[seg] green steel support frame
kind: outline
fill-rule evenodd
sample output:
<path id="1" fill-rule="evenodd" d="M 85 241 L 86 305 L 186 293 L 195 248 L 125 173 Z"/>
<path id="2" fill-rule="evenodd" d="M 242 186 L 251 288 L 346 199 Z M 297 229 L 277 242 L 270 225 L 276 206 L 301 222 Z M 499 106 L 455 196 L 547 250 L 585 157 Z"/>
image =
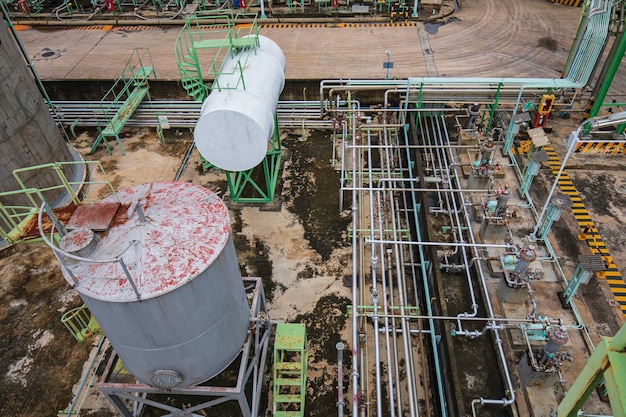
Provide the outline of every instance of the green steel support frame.
<path id="1" fill-rule="evenodd" d="M 496 110 L 499 102 L 499 98 L 501 90 L 503 86 L 503 82 L 499 82 L 497 90 L 495 96 L 493 105 L 491 107 L 488 124 L 486 128 L 486 134 L 490 134 L 489 133 L 494 125 L 494 119 Z"/>
<path id="2" fill-rule="evenodd" d="M 626 325 L 624 325 L 613 338 L 604 337 L 596 347 L 579 376 L 572 385 L 558 407 L 558 417 L 577 417 L 579 411 L 595 388 L 604 380 L 605 385 L 614 417 L 626 417 Z"/>
<path id="3" fill-rule="evenodd" d="M 269 149 L 262 163 L 256 167 L 245 171 L 226 171 L 226 175 L 231 201 L 238 203 L 268 203 L 273 201 L 280 171 L 282 152 L 282 148 L 278 126 L 277 114 L 274 115 L 274 129 L 272 137 L 270 138 Z M 264 184 L 260 184 L 253 178 L 253 174 L 259 169 L 263 169 L 263 174 Z"/>
<path id="4" fill-rule="evenodd" d="M 610 58 L 611 60 L 607 69 L 605 75 L 596 95 L 592 100 L 592 104 L 587 118 L 592 118 L 597 116 L 601 107 L 605 105 L 604 100 L 611 86 L 615 76 L 620 66 L 626 52 L 626 36 L 624 31 L 617 36 L 616 45 L 611 52 Z M 617 126 L 617 133 L 624 133 L 624 124 Z"/>

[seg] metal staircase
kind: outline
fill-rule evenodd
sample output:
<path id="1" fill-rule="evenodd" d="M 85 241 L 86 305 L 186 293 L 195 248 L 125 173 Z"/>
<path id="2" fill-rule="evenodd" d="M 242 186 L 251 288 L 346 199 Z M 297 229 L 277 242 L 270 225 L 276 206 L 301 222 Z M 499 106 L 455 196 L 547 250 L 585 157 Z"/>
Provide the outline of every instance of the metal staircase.
<path id="1" fill-rule="evenodd" d="M 99 325 L 88 309 L 85 304 L 81 306 L 70 310 L 62 316 L 61 321 L 67 329 L 78 342 L 83 342 L 95 334 L 102 334 L 102 331 Z"/>
<path id="2" fill-rule="evenodd" d="M 211 88 L 220 88 L 217 79 L 220 74 L 221 64 L 225 55 L 232 54 L 238 49 L 245 48 L 252 54 L 258 44 L 259 29 L 255 14 L 240 14 L 234 15 L 231 10 L 214 12 L 198 12 L 187 20 L 177 38 L 175 46 L 175 54 L 178 66 L 182 86 L 195 101 L 203 102 Z M 240 24 L 236 23 L 239 18 L 251 19 L 253 23 Z M 238 88 L 239 85 L 243 85 L 243 77 L 240 77 L 238 84 L 229 88 Z M 210 87 L 204 80 L 205 76 L 214 85 Z M 215 23 L 209 24 L 200 23 L 208 19 Z M 203 68 L 202 62 L 210 62 L 207 68 Z M 242 69 L 246 62 L 240 62 L 238 67 Z M 243 55 L 245 60 L 248 55 Z"/>
<path id="3" fill-rule="evenodd" d="M 115 138 L 123 156 L 124 152 L 119 134 L 140 104 L 146 96 L 150 101 L 148 80 L 151 76 L 157 78 L 148 49 L 135 49 L 121 75 L 100 102 L 102 111 L 103 122 L 98 125 L 99 134 L 89 153 L 95 152 L 101 141 L 105 146 L 109 154 L 111 154 L 111 148 L 106 138 Z"/>
<path id="4" fill-rule="evenodd" d="M 235 15 L 232 11 L 198 12 L 188 19 L 178 35 L 175 46 L 175 53 L 182 85 L 190 96 L 197 102 L 203 102 L 212 89 L 246 89 L 243 71 L 249 57 L 255 53 L 259 43 L 259 29 L 255 14 L 242 13 Z M 226 171 L 226 177 L 232 202 L 261 203 L 269 203 L 273 200 L 279 173 L 282 150 L 276 117 L 273 135 L 269 140 L 268 151 L 264 160 L 259 166 L 246 171 Z M 228 86 L 220 85 L 219 78 L 224 73 L 221 68 L 223 60 L 229 55 L 238 59 L 231 75 L 235 75 L 237 81 Z M 205 169 L 216 168 L 207 161 L 201 156 L 202 164 Z M 246 18 L 248 22 L 241 24 L 238 19 Z M 211 20 L 211 24 L 201 23 Z M 205 82 L 205 76 L 210 85 Z M 203 68 L 203 63 L 208 63 Z"/>
<path id="5" fill-rule="evenodd" d="M 276 330 L 274 349 L 273 384 L 273 416 L 278 417 L 303 417 L 305 405 L 307 361 L 308 357 L 305 325 L 298 323 L 278 323 Z"/>

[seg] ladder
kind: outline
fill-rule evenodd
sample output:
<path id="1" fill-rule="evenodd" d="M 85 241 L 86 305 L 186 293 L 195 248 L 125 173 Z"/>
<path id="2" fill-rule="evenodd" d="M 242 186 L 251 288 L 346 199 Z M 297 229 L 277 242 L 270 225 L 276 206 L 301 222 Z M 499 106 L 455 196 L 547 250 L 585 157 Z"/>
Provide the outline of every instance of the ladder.
<path id="1" fill-rule="evenodd" d="M 304 412 L 306 389 L 306 376 L 308 356 L 305 325 L 300 323 L 278 323 L 276 330 L 274 349 L 273 384 L 273 416 L 278 417 L 304 417 Z"/>
<path id="2" fill-rule="evenodd" d="M 148 49 L 135 49 L 121 75 L 116 81 L 100 102 L 104 119 L 104 130 L 98 125 L 99 133 L 89 153 L 94 153 L 101 142 L 105 145 L 108 153 L 113 153 L 107 139 L 108 138 L 115 138 L 123 156 L 124 152 L 119 134 L 136 109 L 147 96 L 150 101 L 148 79 L 156 76 L 153 64 Z M 144 66 L 144 61 L 150 64 Z"/>
<path id="3" fill-rule="evenodd" d="M 82 342 L 86 340 L 91 336 L 95 334 L 100 334 L 103 332 L 95 319 L 91 314 L 85 304 L 81 306 L 70 310 L 63 315 L 61 321 L 72 335 L 78 342 Z"/>

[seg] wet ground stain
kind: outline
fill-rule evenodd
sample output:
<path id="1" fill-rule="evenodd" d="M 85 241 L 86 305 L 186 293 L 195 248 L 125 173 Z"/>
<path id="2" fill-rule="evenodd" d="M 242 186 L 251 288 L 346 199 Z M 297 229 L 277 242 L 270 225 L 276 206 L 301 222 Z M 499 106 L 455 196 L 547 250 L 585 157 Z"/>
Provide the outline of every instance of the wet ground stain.
<path id="1" fill-rule="evenodd" d="M 579 191 L 586 208 L 590 209 L 595 213 L 601 216 L 608 216 L 615 217 L 614 213 L 609 210 L 609 206 L 626 207 L 626 196 L 616 192 L 615 186 L 618 181 L 617 177 L 608 173 L 599 173 L 592 176 L 579 175 L 570 169 L 569 171 L 575 178 L 571 178 L 575 188 Z"/>
<path id="2" fill-rule="evenodd" d="M 575 170 L 569 169 L 569 174 L 573 184 L 580 194 L 584 205 L 596 221 L 594 223 L 607 247 L 611 252 L 611 248 L 621 248 L 626 246 L 626 238 L 614 224 L 622 224 L 619 211 L 626 206 L 626 196 L 616 191 L 615 186 L 621 182 L 618 177 L 609 173 L 600 173 L 592 175 L 580 174 Z M 614 333 L 619 329 L 620 325 L 612 311 L 606 308 L 607 298 L 600 287 L 598 279 L 594 276 L 587 285 L 582 285 L 579 289 L 582 293 L 594 319 L 595 324 L 606 325 L 611 330 L 610 334 Z M 600 216 L 611 219 L 609 221 L 598 221 Z M 578 242 L 577 237 L 572 236 L 571 240 Z M 613 207 L 616 212 L 611 211 L 609 207 Z M 587 250 L 584 254 L 588 254 Z"/>
<path id="3" fill-rule="evenodd" d="M 459 382 L 461 386 L 460 392 L 463 397 L 459 402 L 463 404 L 470 404 L 473 399 L 478 397 L 493 398 L 500 398 L 504 391 L 497 360 L 494 351 L 491 333 L 472 339 L 461 336 L 452 337 L 452 354 L 455 358 Z M 466 312 L 471 312 L 471 306 L 472 302 L 465 273 L 461 274 L 448 274 L 442 273 L 441 278 L 448 315 L 453 316 Z M 495 417 L 504 415 L 502 407 L 482 407 L 480 411 L 481 416 Z M 479 288 L 474 288 L 477 297 L 476 302 L 478 306 L 478 317 L 486 317 L 486 312 L 483 307 L 483 302 L 479 297 Z M 484 323 L 476 323 L 466 322 L 464 330 L 481 330 Z M 455 323 L 449 322 L 449 331 L 458 330 Z M 458 411 L 465 413 L 471 413 L 470 409 Z M 476 277 L 471 282 L 477 282 Z"/>
<path id="4" fill-rule="evenodd" d="M 233 237 L 238 260 L 242 276 L 261 277 L 264 291 L 267 302 L 271 303 L 278 291 L 282 293 L 287 287 L 273 280 L 273 275 L 272 271 L 273 263 L 269 256 L 269 250 L 264 242 L 260 239 L 255 237 L 252 242 L 241 232 L 243 227 L 240 210 L 234 210 L 232 218 L 233 230 Z"/>
<path id="5" fill-rule="evenodd" d="M 553 52 L 557 51 L 558 47 L 558 42 L 554 39 L 550 37 L 543 37 L 538 40 L 538 46 L 546 49 L 552 52 Z"/>
<path id="6" fill-rule="evenodd" d="M 83 364 L 91 347 L 90 343 L 77 343 L 59 319 L 63 313 L 82 303 L 76 295 L 69 298 L 67 303 L 60 301 L 69 288 L 62 276 L 52 253 L 45 245 L 33 243 L 21 243 L 18 251 L 11 253 L 11 249 L 3 250 L 3 263 L 0 269 L 2 280 L 0 287 L 0 379 L 0 416 L 56 416 L 58 411 L 64 409 L 71 400 L 72 385 L 79 380 Z"/>
<path id="7" fill-rule="evenodd" d="M 283 141 L 283 146 L 290 150 L 291 156 L 284 182 L 289 182 L 289 186 L 284 189 L 282 195 L 287 208 L 300 219 L 305 231 L 304 236 L 310 244 L 311 248 L 321 255 L 323 260 L 327 261 L 335 248 L 344 247 L 348 244 L 346 231 L 351 220 L 350 216 L 339 212 L 339 206 L 340 174 L 332 168 L 329 162 L 332 156 L 332 147 L 331 142 L 325 132 L 313 131 L 305 141 L 301 140 L 301 136 L 291 135 Z M 344 207 L 350 207 L 350 201 L 344 201 Z"/>
<path id="8" fill-rule="evenodd" d="M 440 27 L 449 23 L 458 21 L 461 20 L 455 17 L 451 17 L 445 20 L 441 20 L 434 22 L 428 22 L 424 23 L 425 29 L 426 30 L 428 34 L 433 35 L 437 34 L 439 27 Z"/>
<path id="9" fill-rule="evenodd" d="M 296 316 L 294 322 L 300 322 L 305 324 L 307 329 L 307 337 L 310 342 L 309 351 L 309 376 L 307 383 L 307 393 L 305 413 L 305 417 L 331 416 L 337 414 L 337 352 L 336 345 L 340 340 L 340 332 L 346 327 L 346 310 L 351 301 L 347 298 L 334 294 L 330 294 L 320 298 L 312 312 Z M 349 344 L 344 339 L 343 342 L 346 346 L 344 353 L 344 387 L 348 387 L 349 379 L 348 371 L 351 361 Z"/>

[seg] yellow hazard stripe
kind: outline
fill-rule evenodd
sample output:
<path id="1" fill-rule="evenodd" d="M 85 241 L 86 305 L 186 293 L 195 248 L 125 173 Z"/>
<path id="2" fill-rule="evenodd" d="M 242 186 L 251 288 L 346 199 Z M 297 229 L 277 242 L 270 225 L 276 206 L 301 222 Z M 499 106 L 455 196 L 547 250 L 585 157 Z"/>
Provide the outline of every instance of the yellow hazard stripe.
<path id="1" fill-rule="evenodd" d="M 601 236 L 598 232 L 592 221 L 591 216 L 582 203 L 582 200 L 565 170 L 557 181 L 562 193 L 569 195 L 573 202 L 572 212 L 584 236 L 583 238 L 587 243 L 592 254 L 597 254 L 601 255 L 607 266 L 607 270 L 602 272 L 602 275 L 611 289 L 615 299 L 626 317 L 626 283 L 617 268 Z M 555 151 L 552 147 L 545 147 L 544 149 L 548 155 L 549 159 L 547 164 L 555 175 L 557 174 L 562 164 Z M 587 152 L 591 149 L 602 149 L 602 147 L 592 147 L 593 144 L 583 144 L 578 145 L 577 152 Z"/>
<path id="2" fill-rule="evenodd" d="M 413 27 L 417 26 L 417 22 L 411 22 L 399 22 L 377 23 L 321 23 L 285 23 L 281 24 L 271 23 L 266 24 L 264 23 L 259 23 L 260 28 L 278 29 L 285 28 L 343 28 L 366 27 Z"/>
<path id="3" fill-rule="evenodd" d="M 579 7 L 581 5 L 582 1 L 583 0 L 549 0 L 553 3 L 556 3 L 566 5 L 575 7 Z"/>

